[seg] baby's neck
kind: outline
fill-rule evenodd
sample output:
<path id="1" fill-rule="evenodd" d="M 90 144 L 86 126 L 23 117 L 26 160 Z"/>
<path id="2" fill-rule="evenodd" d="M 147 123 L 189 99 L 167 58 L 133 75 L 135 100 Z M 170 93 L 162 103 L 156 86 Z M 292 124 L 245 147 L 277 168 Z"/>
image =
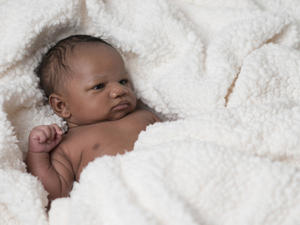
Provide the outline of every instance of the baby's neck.
<path id="1" fill-rule="evenodd" d="M 103 120 L 91 123 L 82 124 L 78 123 L 73 123 L 75 122 L 69 121 L 67 119 L 68 130 L 73 129 L 71 128 L 75 128 L 87 126 L 91 125 L 105 122 L 109 122 L 116 121 L 116 120 Z M 131 112 L 130 112 L 122 117 L 118 119 L 117 120 L 120 120 L 124 118 L 132 113 L 137 110 L 137 108 L 135 109 Z"/>
<path id="2" fill-rule="evenodd" d="M 92 125 L 98 123 L 104 122 L 108 120 L 103 120 L 105 121 L 93 122 L 95 123 L 80 124 L 69 121 L 67 121 L 68 128 L 69 130 L 73 128 L 76 128 L 86 126 Z"/>

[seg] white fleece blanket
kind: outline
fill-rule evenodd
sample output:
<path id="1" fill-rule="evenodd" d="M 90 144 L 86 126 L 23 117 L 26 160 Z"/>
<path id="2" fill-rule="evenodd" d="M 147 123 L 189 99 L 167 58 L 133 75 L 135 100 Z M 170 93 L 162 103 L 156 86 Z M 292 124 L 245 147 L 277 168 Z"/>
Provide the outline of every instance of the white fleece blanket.
<path id="1" fill-rule="evenodd" d="M 94 224 L 117 225 L 156 225 L 160 224 L 177 225 L 300 225 L 300 38 L 300 0 L 217 0 L 213 1 L 199 0 L 130 0 L 0 0 L 0 224 L 11 225 L 90 225 Z M 83 172 L 79 183 L 75 183 L 70 197 L 54 200 L 48 216 L 44 208 L 47 204 L 47 194 L 38 180 L 26 172 L 26 167 L 23 162 L 27 149 L 27 136 L 32 126 L 54 122 L 64 125 L 43 102 L 43 96 L 33 71 L 43 53 L 49 45 L 61 38 L 74 33 L 85 33 L 104 37 L 122 52 L 133 80 L 137 94 L 148 106 L 165 118 L 165 122 L 152 125 L 140 134 L 133 151 L 121 156 L 99 158 L 89 164 Z"/>

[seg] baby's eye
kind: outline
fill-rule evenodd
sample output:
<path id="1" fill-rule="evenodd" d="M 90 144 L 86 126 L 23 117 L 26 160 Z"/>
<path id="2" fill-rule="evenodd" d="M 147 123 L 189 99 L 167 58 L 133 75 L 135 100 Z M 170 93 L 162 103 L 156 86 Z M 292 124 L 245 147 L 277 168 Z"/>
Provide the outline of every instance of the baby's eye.
<path id="1" fill-rule="evenodd" d="M 125 85 L 129 82 L 128 79 L 123 79 L 119 81 L 120 84 Z"/>
<path id="2" fill-rule="evenodd" d="M 101 83 L 96 85 L 92 88 L 95 90 L 99 90 L 104 88 L 105 86 L 105 84 L 103 83 Z"/>

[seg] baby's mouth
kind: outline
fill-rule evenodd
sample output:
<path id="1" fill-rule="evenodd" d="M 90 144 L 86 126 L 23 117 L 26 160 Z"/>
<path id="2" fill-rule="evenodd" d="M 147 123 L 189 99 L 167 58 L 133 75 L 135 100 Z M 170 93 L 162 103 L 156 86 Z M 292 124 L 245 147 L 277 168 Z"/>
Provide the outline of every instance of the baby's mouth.
<path id="1" fill-rule="evenodd" d="M 127 101 L 121 101 L 121 102 L 112 107 L 112 111 L 120 111 L 128 109 L 130 107 L 130 103 Z"/>

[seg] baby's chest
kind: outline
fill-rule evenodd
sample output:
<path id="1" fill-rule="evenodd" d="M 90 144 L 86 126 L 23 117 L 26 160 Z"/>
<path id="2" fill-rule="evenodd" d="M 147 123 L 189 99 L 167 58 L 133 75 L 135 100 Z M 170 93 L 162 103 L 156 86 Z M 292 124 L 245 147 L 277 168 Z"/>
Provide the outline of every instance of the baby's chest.
<path id="1" fill-rule="evenodd" d="M 107 155 L 113 156 L 119 154 L 123 154 L 127 151 L 132 151 L 134 144 L 137 139 L 139 134 L 142 129 L 138 127 L 134 128 L 135 127 L 127 127 L 127 129 L 119 129 L 113 130 L 107 129 L 105 133 L 101 132 L 100 131 L 98 136 L 95 132 L 91 137 L 84 140 L 85 144 L 82 146 L 81 155 L 81 167 L 87 166 L 88 162 L 92 161 L 96 158 L 101 157 Z"/>
<path id="2" fill-rule="evenodd" d="M 125 120 L 115 122 L 110 124 L 108 123 L 104 126 L 103 124 L 90 130 L 85 132 L 84 138 L 82 138 L 80 142 L 81 148 L 80 154 L 77 154 L 79 160 L 78 173 L 80 174 L 81 170 L 90 162 L 99 157 L 106 156 L 104 155 L 114 156 L 118 154 L 122 154 L 133 149 L 135 141 L 136 141 L 141 131 L 146 129 L 147 125 L 150 124 L 149 120 L 143 119 L 138 120 L 132 117 Z"/>
<path id="3" fill-rule="evenodd" d="M 89 155 L 93 157 L 98 157 L 104 155 L 112 155 L 123 154 L 127 149 L 127 151 L 132 150 L 135 141 L 136 141 L 138 134 L 128 132 L 126 133 L 115 131 L 114 133 L 108 134 L 104 136 L 103 135 L 97 138 L 96 138 L 89 143 L 89 147 L 85 150 L 85 154 Z"/>

